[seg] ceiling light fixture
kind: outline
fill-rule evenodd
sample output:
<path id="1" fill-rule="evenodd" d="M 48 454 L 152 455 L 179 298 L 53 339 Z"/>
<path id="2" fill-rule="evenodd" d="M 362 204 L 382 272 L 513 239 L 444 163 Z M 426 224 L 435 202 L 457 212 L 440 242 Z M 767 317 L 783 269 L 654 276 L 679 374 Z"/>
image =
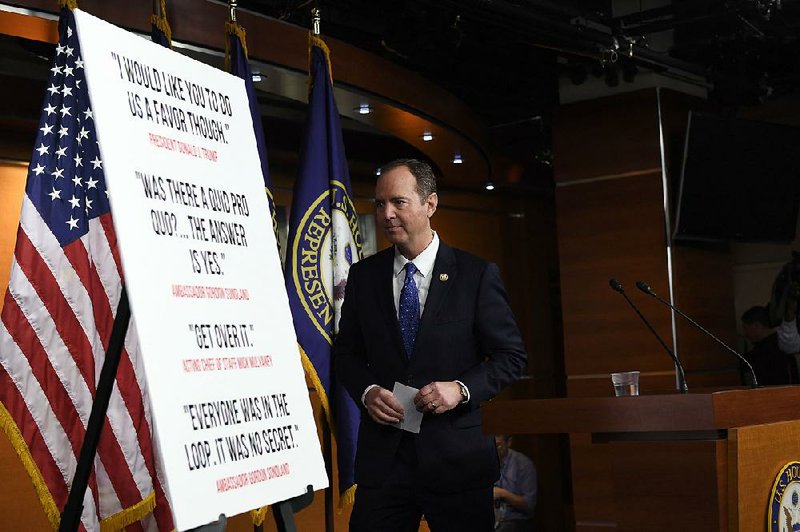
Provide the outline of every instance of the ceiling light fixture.
<path id="1" fill-rule="evenodd" d="M 373 108 L 368 104 L 363 102 L 360 106 L 354 109 L 356 111 L 360 114 L 364 115 L 369 114 L 373 112 Z"/>
<path id="2" fill-rule="evenodd" d="M 452 161 L 453 164 L 462 164 L 463 162 L 462 156 L 459 154 L 455 154 Z"/>
<path id="3" fill-rule="evenodd" d="M 434 135 L 431 132 L 427 131 L 425 132 L 424 132 L 422 136 L 422 140 L 426 142 L 431 141 L 434 139 Z"/>
<path id="4" fill-rule="evenodd" d="M 375 174 L 376 176 L 380 176 L 381 174 L 381 169 L 380 167 L 376 169 Z"/>
<path id="5" fill-rule="evenodd" d="M 492 181 L 487 181 L 485 188 L 487 191 L 491 191 L 495 189 L 495 187 Z"/>

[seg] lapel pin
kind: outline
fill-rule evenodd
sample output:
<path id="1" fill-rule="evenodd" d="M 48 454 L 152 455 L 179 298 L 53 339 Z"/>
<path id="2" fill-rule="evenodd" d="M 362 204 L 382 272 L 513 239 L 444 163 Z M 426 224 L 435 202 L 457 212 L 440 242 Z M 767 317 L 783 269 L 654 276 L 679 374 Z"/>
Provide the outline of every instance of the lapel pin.
<path id="1" fill-rule="evenodd" d="M 440 281 L 447 281 L 449 278 L 448 274 L 444 273 L 441 273 L 439 277 Z"/>

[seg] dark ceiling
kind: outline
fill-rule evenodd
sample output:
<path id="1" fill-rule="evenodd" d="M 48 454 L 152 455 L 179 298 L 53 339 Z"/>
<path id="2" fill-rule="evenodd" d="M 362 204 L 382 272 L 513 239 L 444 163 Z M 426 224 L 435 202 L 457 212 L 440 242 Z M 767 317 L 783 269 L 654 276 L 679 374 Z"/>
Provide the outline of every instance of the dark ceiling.
<path id="1" fill-rule="evenodd" d="M 589 0 L 573 1 L 537 0 L 316 0 L 240 0 L 241 7 L 305 27 L 310 27 L 310 9 L 316 5 L 322 12 L 322 34 L 360 47 L 422 74 L 457 95 L 482 117 L 497 145 L 528 168 L 528 181 L 548 182 L 551 115 L 558 103 L 559 81 L 576 84 L 604 82 L 609 87 L 630 82 L 641 72 L 658 72 L 679 79 L 690 79 L 709 88 L 709 99 L 728 112 L 797 94 L 800 77 L 800 1 L 794 0 Z"/>
<path id="2" fill-rule="evenodd" d="M 239 0 L 239 7 L 307 28 L 311 22 L 310 8 L 317 5 L 322 13 L 322 35 L 346 42 L 417 72 L 459 97 L 481 118 L 498 150 L 524 168 L 519 184 L 537 190 L 553 188 L 550 156 L 552 116 L 559 103 L 559 89 L 597 87 L 610 91 L 621 90 L 644 73 L 654 72 L 709 88 L 709 99 L 728 114 L 776 102 L 800 101 L 800 0 L 460 0 Z M 264 118 L 267 131 L 283 131 L 281 135 L 267 135 L 271 156 L 278 165 L 282 156 L 288 169 L 293 164 L 302 131 L 304 105 L 264 94 L 270 100 L 267 108 L 280 108 L 282 113 Z M 366 168 L 385 162 L 386 157 L 418 153 L 404 142 L 345 119 L 345 137 L 349 157 Z M 53 46 L 5 37 L 0 42 L 4 60 L 26 65 L 33 73 L 22 75 L 13 66 L 14 80 L 32 77 L 44 83 Z M 29 105 L 10 103 L 0 111 L 13 125 L 1 128 L 34 135 L 42 90 L 31 88 Z M 17 84 L 9 79 L 6 88 Z"/>

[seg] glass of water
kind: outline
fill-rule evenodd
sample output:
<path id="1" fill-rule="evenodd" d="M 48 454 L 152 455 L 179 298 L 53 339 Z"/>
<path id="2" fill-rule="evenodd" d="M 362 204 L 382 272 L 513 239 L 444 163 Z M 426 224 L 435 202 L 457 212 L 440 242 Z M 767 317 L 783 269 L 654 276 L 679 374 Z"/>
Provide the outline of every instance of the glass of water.
<path id="1" fill-rule="evenodd" d="M 639 371 L 629 371 L 627 372 L 612 373 L 611 378 L 614 390 L 616 396 L 639 396 Z"/>

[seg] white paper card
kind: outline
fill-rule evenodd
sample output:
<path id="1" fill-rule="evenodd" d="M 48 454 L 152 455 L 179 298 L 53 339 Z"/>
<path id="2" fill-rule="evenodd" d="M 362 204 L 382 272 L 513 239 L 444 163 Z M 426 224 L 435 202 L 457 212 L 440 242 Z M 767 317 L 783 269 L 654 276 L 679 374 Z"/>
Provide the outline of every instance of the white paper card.
<path id="1" fill-rule="evenodd" d="M 395 425 L 399 429 L 408 431 L 414 433 L 419 433 L 423 413 L 417 410 L 413 401 L 419 390 L 395 381 L 394 387 L 392 392 L 403 408 L 405 413 L 403 420 Z"/>

